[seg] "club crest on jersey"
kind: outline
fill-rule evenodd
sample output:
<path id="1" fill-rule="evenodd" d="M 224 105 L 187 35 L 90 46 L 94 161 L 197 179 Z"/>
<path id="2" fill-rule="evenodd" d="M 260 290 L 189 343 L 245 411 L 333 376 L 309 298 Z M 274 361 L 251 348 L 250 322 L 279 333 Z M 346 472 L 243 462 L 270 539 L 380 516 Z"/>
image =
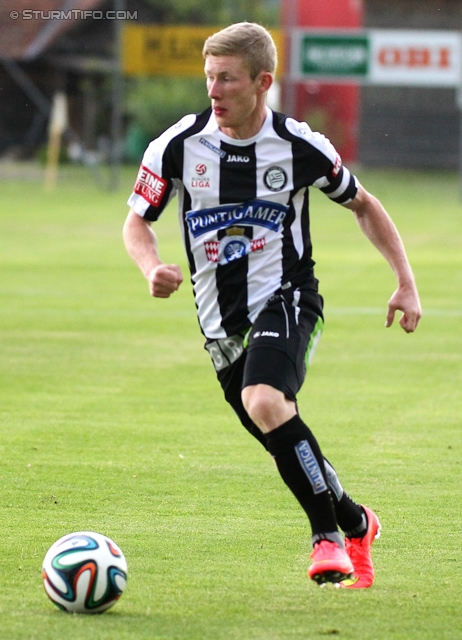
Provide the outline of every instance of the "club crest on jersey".
<path id="1" fill-rule="evenodd" d="M 213 208 L 187 212 L 186 219 L 190 233 L 196 238 L 211 231 L 228 228 L 237 224 L 254 225 L 266 228 L 277 233 L 281 228 L 289 207 L 283 204 L 259 199 L 253 199 L 237 205 L 233 204 L 220 205 Z"/>
<path id="2" fill-rule="evenodd" d="M 277 166 L 273 166 L 266 171 L 264 175 L 264 180 L 265 184 L 270 190 L 275 192 L 280 191 L 286 186 L 287 182 L 287 175 L 285 171 L 282 167 Z"/>
<path id="3" fill-rule="evenodd" d="M 167 186 L 167 181 L 158 176 L 143 165 L 141 165 L 138 174 L 134 189 L 134 193 L 141 195 L 151 206 L 159 206 L 163 195 Z"/>
<path id="4" fill-rule="evenodd" d="M 266 244 L 265 238 L 256 239 L 254 240 L 249 238 L 244 235 L 244 229 L 237 227 L 233 227 L 226 230 L 226 235 L 219 241 L 204 242 L 204 246 L 207 259 L 211 262 L 217 262 L 222 265 L 233 262 L 252 252 L 263 250 Z"/>

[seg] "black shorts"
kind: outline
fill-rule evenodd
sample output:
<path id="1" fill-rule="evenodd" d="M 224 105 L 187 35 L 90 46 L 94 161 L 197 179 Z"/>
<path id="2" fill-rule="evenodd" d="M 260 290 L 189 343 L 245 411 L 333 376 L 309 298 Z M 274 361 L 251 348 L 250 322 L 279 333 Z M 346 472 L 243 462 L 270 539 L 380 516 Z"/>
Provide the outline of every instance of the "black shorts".
<path id="1" fill-rule="evenodd" d="M 283 392 L 287 398 L 296 402 L 296 396 L 304 381 L 308 364 L 321 335 L 323 324 L 323 299 L 315 290 L 297 290 L 288 289 L 277 293 L 270 298 L 245 336 L 239 335 L 214 341 L 207 340 L 205 347 L 210 353 L 227 401 L 231 404 L 245 426 L 249 429 L 249 419 L 242 405 L 241 392 L 248 385 L 267 384 Z"/>

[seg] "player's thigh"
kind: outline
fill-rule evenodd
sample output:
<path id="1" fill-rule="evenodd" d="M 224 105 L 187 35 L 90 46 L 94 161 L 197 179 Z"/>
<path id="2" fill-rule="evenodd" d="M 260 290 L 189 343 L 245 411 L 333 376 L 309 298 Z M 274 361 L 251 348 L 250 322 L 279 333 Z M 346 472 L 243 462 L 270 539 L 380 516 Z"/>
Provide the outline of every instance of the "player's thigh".
<path id="1" fill-rule="evenodd" d="M 290 399 L 295 401 L 297 393 L 302 385 L 306 375 L 308 361 L 318 340 L 322 330 L 322 299 L 313 292 L 304 293 L 290 291 L 288 295 L 276 295 L 271 298 L 256 320 L 249 335 L 248 351 L 243 374 L 243 387 L 260 384 L 269 385 L 281 391 Z"/>

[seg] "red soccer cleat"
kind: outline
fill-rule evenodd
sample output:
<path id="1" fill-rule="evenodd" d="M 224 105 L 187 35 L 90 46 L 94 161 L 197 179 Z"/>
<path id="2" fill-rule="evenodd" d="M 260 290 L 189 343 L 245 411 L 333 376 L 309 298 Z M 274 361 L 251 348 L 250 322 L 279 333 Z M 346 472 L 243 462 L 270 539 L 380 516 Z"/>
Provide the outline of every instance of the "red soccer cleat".
<path id="1" fill-rule="evenodd" d="M 367 532 L 363 538 L 345 538 L 345 549 L 354 567 L 354 575 L 352 579 L 348 579 L 341 582 L 341 587 L 352 588 L 368 588 L 374 583 L 374 570 L 371 555 L 371 546 L 374 540 L 380 537 L 381 526 L 378 518 L 373 511 L 363 506 L 367 519 Z"/>
<path id="2" fill-rule="evenodd" d="M 320 586 L 328 582 L 333 583 L 338 583 L 351 578 L 353 574 L 354 568 L 352 563 L 346 551 L 333 542 L 327 540 L 323 540 L 315 544 L 313 551 L 310 556 L 313 561 L 308 571 L 308 576 Z"/>

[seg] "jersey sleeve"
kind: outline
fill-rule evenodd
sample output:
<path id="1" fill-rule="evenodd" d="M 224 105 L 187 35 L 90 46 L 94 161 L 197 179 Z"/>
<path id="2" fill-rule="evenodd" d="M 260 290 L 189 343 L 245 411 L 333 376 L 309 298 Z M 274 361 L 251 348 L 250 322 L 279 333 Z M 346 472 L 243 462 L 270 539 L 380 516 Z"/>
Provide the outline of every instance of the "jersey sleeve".
<path id="1" fill-rule="evenodd" d="M 356 178 L 343 164 L 339 155 L 337 153 L 337 160 L 332 170 L 326 175 L 316 181 L 313 186 L 317 187 L 332 200 L 337 203 L 342 205 L 347 204 L 353 200 L 357 193 L 358 189 L 358 183 Z"/>
<path id="2" fill-rule="evenodd" d="M 313 186 L 318 188 L 332 200 L 339 204 L 347 204 L 355 197 L 358 189 L 358 183 L 356 178 L 343 164 L 341 157 L 334 147 L 326 137 L 319 133 L 311 132 L 311 143 L 325 156 L 326 160 L 324 174 L 318 178 L 313 182 Z"/>
<path id="3" fill-rule="evenodd" d="M 331 199 L 340 204 L 347 204 L 355 197 L 358 189 L 358 183 L 356 177 L 344 166 L 340 156 L 330 141 L 321 133 L 312 131 L 308 124 L 304 122 L 298 122 L 288 117 L 286 126 L 291 133 L 306 144 L 309 151 L 306 156 L 307 160 L 306 175 L 310 175 L 311 186 L 318 188 Z"/>
<path id="4" fill-rule="evenodd" d="M 156 220 L 160 215 L 170 200 L 174 196 L 175 192 L 172 178 L 164 173 L 162 166 L 162 161 L 163 153 L 157 139 L 150 144 L 145 152 L 140 166 L 132 193 L 128 201 L 128 205 L 139 215 L 149 220 Z"/>
<path id="5" fill-rule="evenodd" d="M 188 115 L 183 118 L 175 125 L 166 130 L 160 137 L 150 143 L 144 154 L 132 193 L 127 204 L 140 216 L 151 221 L 157 220 L 171 199 L 176 195 L 181 177 L 181 167 L 179 167 L 182 143 L 181 134 L 190 127 L 196 118 L 196 115 Z"/>

